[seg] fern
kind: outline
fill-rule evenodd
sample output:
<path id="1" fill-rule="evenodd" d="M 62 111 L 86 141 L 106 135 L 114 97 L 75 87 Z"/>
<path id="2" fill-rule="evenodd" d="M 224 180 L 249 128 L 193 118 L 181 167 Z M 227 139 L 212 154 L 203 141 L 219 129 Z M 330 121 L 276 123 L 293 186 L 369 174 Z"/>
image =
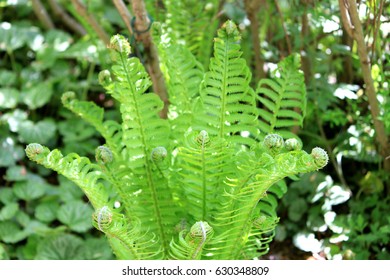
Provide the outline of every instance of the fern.
<path id="1" fill-rule="evenodd" d="M 208 1 L 206 2 L 194 0 L 164 0 L 165 7 L 167 8 L 167 12 L 166 25 L 170 31 L 169 35 L 175 43 L 185 45 L 189 51 L 191 51 L 197 59 L 205 67 L 207 67 L 212 47 L 212 39 L 218 27 L 218 21 L 213 20 L 216 15 L 219 3 L 215 0 Z"/>
<path id="2" fill-rule="evenodd" d="M 255 143 L 254 137 L 257 137 L 258 132 L 256 126 L 257 117 L 255 103 L 255 98 L 253 90 L 250 86 L 251 74 L 241 53 L 239 44 L 240 38 L 237 28 L 232 22 L 227 22 L 224 27 L 218 31 L 218 38 L 215 39 L 214 50 L 214 56 L 210 61 L 210 70 L 206 73 L 201 86 L 201 97 L 203 106 L 203 110 L 196 118 L 195 128 L 201 130 L 205 130 L 211 135 L 226 138 L 230 141 L 238 143 L 251 145 Z M 242 132 L 247 132 L 252 137 L 243 137 Z"/>
<path id="3" fill-rule="evenodd" d="M 95 210 L 92 218 L 95 228 L 105 234 L 116 256 L 121 259 L 254 259 L 267 252 L 279 219 L 276 214 L 276 205 L 287 189 L 282 179 L 296 174 L 314 171 L 326 165 L 328 158 L 324 150 L 315 147 L 310 154 L 301 150 L 302 146 L 298 139 L 294 138 L 284 140 L 281 135 L 288 135 L 287 129 L 302 122 L 305 105 L 304 86 L 296 58 L 289 57 L 279 65 L 280 78 L 260 80 L 257 96 L 249 84 L 251 75 L 240 50 L 240 36 L 235 25 L 228 20 L 219 31 L 214 43 L 214 55 L 205 74 L 202 67 L 189 50 L 175 43 L 162 41 L 166 35 L 160 32 L 155 33 L 155 40 L 159 45 L 162 67 L 168 87 L 170 102 L 170 117 L 166 121 L 157 116 L 163 105 L 158 96 L 149 91 L 151 81 L 138 58 L 129 58 L 130 46 L 121 35 L 112 36 L 110 47 L 113 64 L 111 71 L 105 70 L 100 73 L 99 80 L 108 93 L 119 102 L 122 122 L 104 121 L 104 110 L 93 103 L 77 100 L 74 93 L 65 93 L 62 99 L 64 106 L 80 116 L 99 131 L 105 140 L 105 144 L 96 148 L 95 163 L 74 153 L 64 156 L 57 150 L 51 151 L 42 145 L 34 143 L 27 146 L 26 153 L 30 159 L 63 175 L 77 184 L 84 192 Z M 299 108 L 303 114 L 296 113 L 294 108 Z M 262 107 L 258 110 L 257 101 Z"/>
<path id="4" fill-rule="evenodd" d="M 288 129 L 294 126 L 302 126 L 306 111 L 306 93 L 303 73 L 299 71 L 300 67 L 300 61 L 298 55 L 292 55 L 282 61 L 278 64 L 277 72 L 273 79 L 263 79 L 259 82 L 256 93 L 258 101 L 264 106 L 259 111 L 260 120 L 259 121 L 259 128 L 264 133 L 272 133 L 277 132 L 285 138 L 295 137 Z"/>

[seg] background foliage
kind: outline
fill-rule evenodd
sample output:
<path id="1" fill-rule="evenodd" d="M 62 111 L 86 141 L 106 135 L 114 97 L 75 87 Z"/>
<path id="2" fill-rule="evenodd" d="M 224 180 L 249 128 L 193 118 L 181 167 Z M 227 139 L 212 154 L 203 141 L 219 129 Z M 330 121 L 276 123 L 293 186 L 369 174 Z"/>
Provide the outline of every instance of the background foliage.
<path id="1" fill-rule="evenodd" d="M 279 206 L 280 223 L 277 229 L 276 239 L 267 258 L 389 259 L 390 220 L 387 214 L 390 210 L 389 197 L 389 171 L 385 170 L 370 109 L 357 46 L 342 25 L 338 1 L 313 1 L 309 0 L 277 1 L 266 0 L 258 1 L 194 1 L 190 0 L 170 1 L 145 0 L 146 8 L 154 20 L 162 22 L 178 41 L 189 47 L 206 70 L 211 52 L 211 39 L 219 25 L 227 19 L 233 19 L 240 27 L 245 58 L 255 74 L 253 79 L 275 76 L 276 63 L 291 53 L 300 53 L 308 93 L 307 112 L 303 128 L 294 130 L 306 145 L 305 151 L 317 146 L 325 146 L 331 157 L 331 164 L 321 172 L 304 175 L 298 182 L 288 181 L 288 191 Z M 105 108 L 112 120 L 119 119 L 116 104 L 97 83 L 97 73 L 104 68 L 108 60 L 103 33 L 110 35 L 118 33 L 128 36 L 141 61 L 148 63 L 145 45 L 129 32 L 115 5 L 109 1 L 93 0 L 83 1 L 89 15 L 93 15 L 103 34 L 91 25 L 76 4 L 82 1 L 16 1 L 0 0 L 0 259 L 109 259 L 113 257 L 106 242 L 91 224 L 92 209 L 78 188 L 63 178 L 28 161 L 25 157 L 23 149 L 29 142 L 38 142 L 52 148 L 58 148 L 65 154 L 73 151 L 91 158 L 94 150 L 102 141 L 94 129 L 62 107 L 59 96 L 69 90 L 75 91 L 81 100 L 92 100 Z M 382 0 L 359 1 L 359 12 L 371 65 L 371 72 L 380 108 L 380 119 L 385 127 L 387 138 L 390 133 L 389 96 L 389 48 L 388 41 L 390 4 Z M 61 16 L 54 16 L 54 7 L 59 7 L 79 25 L 67 25 Z M 36 6 L 43 3 L 49 15 L 46 19 L 37 13 Z"/>

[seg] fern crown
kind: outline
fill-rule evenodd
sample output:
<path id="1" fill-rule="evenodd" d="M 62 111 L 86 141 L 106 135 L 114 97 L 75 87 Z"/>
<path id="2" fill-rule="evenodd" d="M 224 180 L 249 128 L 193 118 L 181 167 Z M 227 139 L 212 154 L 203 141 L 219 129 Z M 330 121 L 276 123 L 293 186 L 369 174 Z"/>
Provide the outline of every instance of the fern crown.
<path id="1" fill-rule="evenodd" d="M 99 82 L 119 104 L 122 118 L 120 122 L 104 119 L 104 110 L 91 102 L 77 100 L 75 93 L 65 93 L 62 99 L 63 105 L 93 126 L 105 140 L 105 144 L 96 149 L 95 161 L 73 153 L 64 156 L 58 149 L 51 150 L 37 143 L 26 146 L 26 154 L 32 160 L 63 175 L 77 184 L 85 193 L 95 210 L 92 221 L 97 230 L 105 234 L 118 259 L 254 259 L 267 252 L 279 219 L 276 214 L 277 201 L 287 190 L 283 178 L 297 174 L 314 171 L 325 166 L 328 160 L 326 152 L 320 148 L 314 148 L 310 155 L 305 152 L 299 139 L 290 132 L 291 126 L 302 125 L 306 106 L 306 93 L 298 57 L 293 55 L 280 62 L 277 77 L 260 80 L 255 91 L 250 87 L 251 73 L 242 55 L 239 31 L 231 20 L 223 25 L 214 41 L 213 56 L 207 63 L 199 62 L 196 57 L 199 53 L 198 45 L 184 46 L 180 44 L 180 34 L 172 35 L 170 42 L 160 40 L 161 36 L 168 36 L 162 29 L 154 34 L 170 99 L 169 119 L 161 119 L 158 114 L 164 105 L 156 94 L 150 91 L 151 80 L 137 57 L 129 57 L 132 48 L 122 35 L 113 35 L 110 45 L 112 68 L 99 73 Z M 122 207 L 114 207 L 118 200 Z"/>

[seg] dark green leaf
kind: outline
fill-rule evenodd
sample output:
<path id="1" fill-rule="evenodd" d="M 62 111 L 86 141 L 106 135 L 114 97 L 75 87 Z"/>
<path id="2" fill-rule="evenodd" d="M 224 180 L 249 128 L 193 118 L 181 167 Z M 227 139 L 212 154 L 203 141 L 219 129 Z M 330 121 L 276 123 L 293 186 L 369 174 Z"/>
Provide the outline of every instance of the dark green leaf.
<path id="1" fill-rule="evenodd" d="M 79 260 L 86 259 L 86 255 L 85 248 L 81 239 L 73 235 L 69 234 L 60 234 L 45 239 L 40 242 L 37 248 L 37 254 L 35 259 L 40 260 Z"/>
<path id="2" fill-rule="evenodd" d="M 23 166 L 12 166 L 8 168 L 6 172 L 5 179 L 9 181 L 20 181 L 27 180 L 27 171 L 25 167 Z"/>
<path id="3" fill-rule="evenodd" d="M 1 187 L 0 190 L 0 201 L 4 204 L 11 203 L 17 201 L 17 199 L 13 192 L 12 188 Z"/>
<path id="4" fill-rule="evenodd" d="M 15 223 L 11 221 L 2 221 L 4 222 L 0 222 L 0 238 L 3 242 L 8 243 L 16 243 L 26 238 L 27 234 L 21 230 L 19 226 Z"/>
<path id="5" fill-rule="evenodd" d="M 51 222 L 56 219 L 56 215 L 59 207 L 58 203 L 53 201 L 48 202 L 42 203 L 36 207 L 35 212 L 35 217 L 41 221 L 46 222 Z"/>
<path id="6" fill-rule="evenodd" d="M 58 219 L 63 223 L 68 226 L 73 230 L 77 232 L 84 232 L 92 228 L 92 219 L 91 219 L 93 211 L 91 207 L 87 204 L 83 203 L 79 201 L 72 201 L 74 202 L 69 202 L 61 206 L 57 214 Z"/>
<path id="7" fill-rule="evenodd" d="M 15 216 L 19 208 L 19 207 L 18 203 L 12 202 L 14 203 L 9 203 L 4 206 L 0 210 L 0 221 L 8 220 Z"/>
<path id="8" fill-rule="evenodd" d="M 49 142 L 53 138 L 55 134 L 56 128 L 55 122 L 49 119 L 45 119 L 45 120 L 38 122 L 34 124 L 32 121 L 28 120 L 21 123 L 19 127 L 19 135 L 21 138 L 22 142 L 27 143 L 38 143 L 45 144 Z"/>
<path id="9" fill-rule="evenodd" d="M 49 186 L 42 177 L 32 174 L 27 175 L 29 176 L 28 180 L 15 183 L 13 189 L 14 192 L 17 197 L 23 200 L 29 201 L 35 199 L 36 199 L 44 195 L 46 190 Z"/>
<path id="10" fill-rule="evenodd" d="M 48 103 L 50 99 L 53 92 L 51 83 L 45 82 L 47 83 L 41 82 L 29 88 L 24 89 L 22 92 L 21 97 L 20 99 L 31 109 L 36 109 L 41 107 L 47 103 Z"/>

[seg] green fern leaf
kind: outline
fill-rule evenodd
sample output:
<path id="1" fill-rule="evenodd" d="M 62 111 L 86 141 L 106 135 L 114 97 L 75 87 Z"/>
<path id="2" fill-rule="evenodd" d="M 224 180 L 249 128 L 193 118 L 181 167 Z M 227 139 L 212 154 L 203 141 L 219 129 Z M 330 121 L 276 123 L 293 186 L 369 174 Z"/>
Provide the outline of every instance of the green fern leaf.
<path id="1" fill-rule="evenodd" d="M 286 138 L 297 137 L 288 130 L 294 126 L 302 126 L 306 110 L 306 92 L 303 73 L 299 69 L 300 67 L 299 56 L 295 55 L 291 55 L 278 64 L 277 75 L 272 79 L 263 79 L 259 82 L 256 93 L 258 101 L 262 104 L 262 108 L 257 111 L 260 118 L 259 123 L 260 130 L 265 134 L 277 132 L 282 136 Z"/>
<path id="2" fill-rule="evenodd" d="M 214 46 L 214 56 L 210 62 L 210 70 L 205 75 L 201 89 L 201 97 L 203 106 L 203 110 L 196 119 L 195 128 L 201 130 L 205 130 L 212 136 L 216 136 L 227 139 L 230 142 L 251 145 L 255 143 L 254 137 L 257 137 L 258 132 L 256 128 L 257 118 L 254 93 L 252 89 L 249 85 L 251 78 L 251 74 L 241 53 L 239 44 L 240 36 L 236 27 L 231 21 L 228 21 L 218 33 Z M 242 135 L 246 131 L 248 135 Z"/>
<path id="3" fill-rule="evenodd" d="M 169 148 L 169 139 L 170 131 L 168 121 L 159 118 L 158 113 L 163 107 L 163 103 L 155 93 L 146 93 L 151 84 L 150 79 L 140 61 L 136 57 L 128 58 L 130 47 L 125 39 L 119 35 L 115 35 L 111 41 L 112 56 L 115 62 L 112 71 L 115 81 L 103 83 L 109 94 L 119 101 L 123 121 L 122 126 L 122 136 L 125 148 L 122 152 L 122 158 L 129 170 L 125 169 L 116 173 L 117 179 L 126 183 L 124 188 L 131 202 L 131 210 L 134 215 L 143 222 L 142 226 L 147 234 L 156 234 L 162 245 L 162 254 L 168 254 L 170 234 L 178 220 L 173 204 L 171 191 L 168 186 L 168 180 L 163 173 L 159 172 L 156 164 L 151 157 L 153 149 L 161 146 Z"/>

